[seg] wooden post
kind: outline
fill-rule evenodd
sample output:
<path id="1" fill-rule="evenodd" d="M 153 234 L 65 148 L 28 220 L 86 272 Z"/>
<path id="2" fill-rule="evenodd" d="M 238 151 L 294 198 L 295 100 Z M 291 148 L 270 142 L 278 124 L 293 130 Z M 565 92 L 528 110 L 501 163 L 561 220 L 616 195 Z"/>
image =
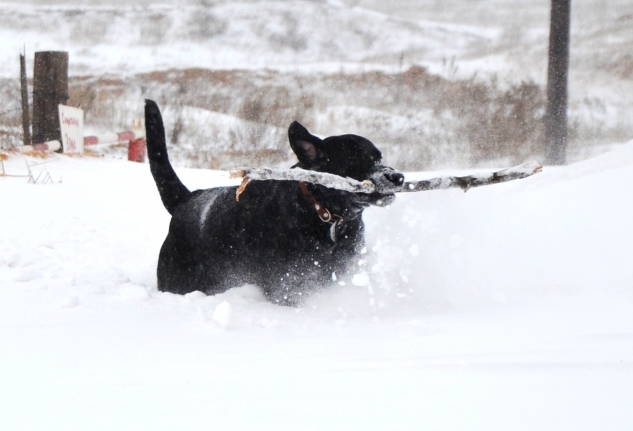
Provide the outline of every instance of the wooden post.
<path id="1" fill-rule="evenodd" d="M 54 140 L 61 140 L 58 108 L 58 104 L 67 104 L 69 98 L 68 91 L 68 66 L 69 58 L 67 52 L 49 51 L 35 53 L 33 91 L 33 143 L 39 143 Z"/>
<path id="2" fill-rule="evenodd" d="M 545 151 L 546 163 L 558 165 L 565 163 L 568 132 L 567 123 L 568 85 L 570 22 L 570 16 L 571 0 L 551 0 L 551 14 L 549 48 L 548 78 L 547 89 L 547 107 L 545 117 Z"/>
<path id="3" fill-rule="evenodd" d="M 22 118 L 23 134 L 23 145 L 31 145 L 30 117 L 29 111 L 28 92 L 28 88 L 26 72 L 26 68 L 25 53 L 20 53 L 20 71 L 21 93 Z"/>

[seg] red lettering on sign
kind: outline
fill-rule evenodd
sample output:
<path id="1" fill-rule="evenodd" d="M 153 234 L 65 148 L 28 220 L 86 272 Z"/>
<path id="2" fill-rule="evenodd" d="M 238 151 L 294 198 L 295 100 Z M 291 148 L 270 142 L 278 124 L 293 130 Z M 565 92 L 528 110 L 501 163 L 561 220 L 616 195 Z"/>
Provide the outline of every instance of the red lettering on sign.
<path id="1" fill-rule="evenodd" d="M 79 119 L 72 117 L 66 117 L 62 111 L 62 123 L 68 125 L 79 127 Z"/>
<path id="2" fill-rule="evenodd" d="M 65 134 L 66 142 L 68 146 L 67 151 L 71 152 L 77 150 L 77 148 L 75 140 L 69 137 L 68 134 Z"/>

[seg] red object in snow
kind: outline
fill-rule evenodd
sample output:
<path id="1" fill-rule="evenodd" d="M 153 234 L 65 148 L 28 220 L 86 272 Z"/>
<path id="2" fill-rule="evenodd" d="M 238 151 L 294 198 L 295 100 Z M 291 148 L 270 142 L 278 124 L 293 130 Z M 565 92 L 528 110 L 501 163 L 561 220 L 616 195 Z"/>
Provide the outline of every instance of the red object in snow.
<path id="1" fill-rule="evenodd" d="M 87 146 L 101 144 L 116 143 L 128 141 L 128 160 L 143 163 L 145 159 L 146 149 L 146 143 L 144 135 L 144 130 L 135 130 L 133 131 L 127 131 L 116 133 L 110 133 L 94 136 L 88 136 L 84 137 L 84 146 Z"/>
<path id="2" fill-rule="evenodd" d="M 146 145 L 144 125 L 141 121 L 135 123 L 133 130 L 116 133 L 109 133 L 93 136 L 84 136 L 84 146 L 103 144 L 112 144 L 128 142 L 128 160 L 142 163 L 145 161 L 146 153 Z M 51 152 L 59 150 L 62 146 L 61 142 L 57 141 L 47 141 L 49 142 L 38 143 L 31 145 L 22 146 L 14 151 L 28 152 L 35 151 Z"/>
<path id="3" fill-rule="evenodd" d="M 128 141 L 132 141 L 144 138 L 144 130 L 138 130 L 134 131 L 127 131 L 116 133 L 107 133 L 100 135 L 92 136 L 88 136 L 84 137 L 84 146 L 95 145 L 100 144 L 115 143 Z"/>
<path id="4" fill-rule="evenodd" d="M 146 151 L 146 142 L 145 138 L 141 138 L 130 142 L 128 148 L 128 160 L 131 161 L 142 163 L 145 161 Z"/>

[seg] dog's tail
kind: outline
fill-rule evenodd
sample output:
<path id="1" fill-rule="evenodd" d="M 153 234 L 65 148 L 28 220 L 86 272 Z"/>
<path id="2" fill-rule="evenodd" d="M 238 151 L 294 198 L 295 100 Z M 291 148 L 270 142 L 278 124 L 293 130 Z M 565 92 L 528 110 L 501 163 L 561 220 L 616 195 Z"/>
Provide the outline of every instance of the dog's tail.
<path id="1" fill-rule="evenodd" d="M 146 136 L 148 155 L 151 172 L 156 184 L 163 203 L 168 212 L 172 214 L 175 209 L 181 201 L 191 193 L 183 184 L 177 176 L 170 163 L 168 158 L 164 128 L 161 113 L 156 103 L 151 100 L 145 100 L 145 118 Z"/>

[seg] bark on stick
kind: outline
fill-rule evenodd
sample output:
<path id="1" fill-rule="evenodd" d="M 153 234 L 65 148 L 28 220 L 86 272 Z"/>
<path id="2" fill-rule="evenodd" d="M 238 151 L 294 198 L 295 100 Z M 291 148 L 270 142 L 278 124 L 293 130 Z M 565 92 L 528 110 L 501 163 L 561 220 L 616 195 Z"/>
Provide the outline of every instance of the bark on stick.
<path id="1" fill-rule="evenodd" d="M 376 191 L 374 184 L 367 180 L 361 182 L 350 178 L 344 178 L 336 175 L 300 169 L 239 168 L 230 171 L 230 178 L 244 178 L 239 191 L 243 191 L 249 180 L 271 180 L 302 181 L 313 184 L 321 185 L 330 188 L 357 193 L 372 193 Z M 400 192 L 414 192 L 452 188 L 460 188 L 467 191 L 471 188 L 487 185 L 495 184 L 528 177 L 542 171 L 542 165 L 536 161 L 532 161 L 511 168 L 489 173 L 477 174 L 459 177 L 449 176 L 410 182 L 405 182 Z"/>

